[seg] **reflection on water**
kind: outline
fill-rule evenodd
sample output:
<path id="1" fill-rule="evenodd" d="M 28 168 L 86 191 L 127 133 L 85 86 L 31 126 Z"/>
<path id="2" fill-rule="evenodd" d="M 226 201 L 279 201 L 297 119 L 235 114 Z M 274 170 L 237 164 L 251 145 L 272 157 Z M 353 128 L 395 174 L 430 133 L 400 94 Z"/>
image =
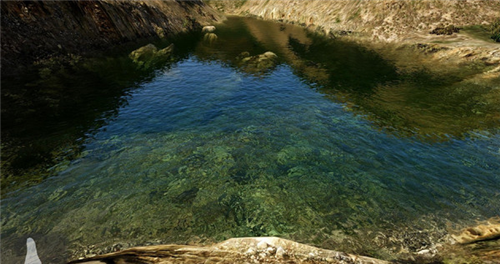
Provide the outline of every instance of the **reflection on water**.
<path id="1" fill-rule="evenodd" d="M 436 133 L 450 119 L 445 113 L 461 112 L 460 95 L 419 112 L 417 106 L 437 102 L 440 94 L 461 87 L 463 76 L 455 83 L 426 71 L 405 74 L 373 52 L 354 44 L 320 39 L 294 27 L 247 19 L 234 19 L 216 29 L 217 41 L 207 43 L 200 37 L 188 40 L 191 45 L 177 43 L 177 62 L 144 74 L 131 70 L 124 75 L 99 70 L 101 77 L 84 78 L 98 83 L 109 78 L 125 82 L 111 87 L 121 87 L 88 119 L 99 120 L 83 126 L 86 132 L 70 133 L 72 137 L 85 135 L 79 155 L 64 164 L 57 173 L 35 185 L 7 193 L 2 202 L 2 260 L 23 259 L 26 251 L 21 249 L 28 236 L 35 238 L 41 260 L 57 260 L 49 248 L 67 248 L 70 257 L 106 252 L 133 245 L 156 243 L 208 243 L 238 236 L 278 236 L 329 248 L 390 259 L 427 248 L 440 241 L 449 225 L 463 225 L 500 214 L 498 187 L 500 183 L 500 136 L 492 122 L 453 120 L 457 134 L 441 131 L 451 136 L 446 140 L 435 142 L 420 138 L 400 136 L 407 130 L 417 133 Z M 269 50 L 279 55 L 278 65 L 262 72 L 246 72 L 236 59 L 243 51 L 256 56 Z M 97 102 L 101 89 L 97 89 L 83 101 Z M 494 107 L 481 109 L 485 116 L 497 114 Z M 68 87 L 85 88 L 68 80 Z M 94 107 L 76 104 L 82 111 Z M 105 66 L 116 63 L 118 59 L 110 59 Z M 99 119 L 95 115 L 109 112 Z"/>

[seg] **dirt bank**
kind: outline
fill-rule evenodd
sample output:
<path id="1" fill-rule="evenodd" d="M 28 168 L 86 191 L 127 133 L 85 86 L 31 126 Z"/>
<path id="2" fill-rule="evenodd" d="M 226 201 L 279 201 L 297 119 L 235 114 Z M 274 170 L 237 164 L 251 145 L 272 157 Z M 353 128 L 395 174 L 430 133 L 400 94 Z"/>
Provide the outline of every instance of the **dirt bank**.
<path id="1" fill-rule="evenodd" d="M 470 25 L 488 25 L 500 17 L 500 2 L 493 0 L 477 0 L 459 1 L 437 0 L 408 1 L 392 0 L 355 1 L 333 0 L 312 0 L 308 1 L 294 0 L 271 0 L 267 1 L 251 0 L 238 1 L 218 0 L 213 0 L 208 2 L 216 8 L 228 14 L 241 15 L 253 15 L 268 20 L 277 20 L 285 22 L 292 22 L 310 27 L 317 27 L 327 34 L 331 33 L 335 34 L 353 32 L 361 33 L 375 40 L 392 41 L 400 41 L 416 35 L 426 35 L 436 27 L 453 25 L 459 27 Z"/>

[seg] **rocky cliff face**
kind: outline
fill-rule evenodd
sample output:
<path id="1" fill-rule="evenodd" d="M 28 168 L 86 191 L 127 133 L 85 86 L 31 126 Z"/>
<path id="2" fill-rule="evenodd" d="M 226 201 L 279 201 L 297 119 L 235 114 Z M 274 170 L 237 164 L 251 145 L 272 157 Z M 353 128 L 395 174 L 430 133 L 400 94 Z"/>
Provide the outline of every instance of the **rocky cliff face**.
<path id="1" fill-rule="evenodd" d="M 477 25 L 488 25 L 500 17 L 500 1 L 492 0 L 469 0 L 465 1 L 457 0 L 426 0 L 412 1 L 390 0 L 351 1 L 341 0 L 270 0 L 266 1 L 256 0 L 213 0 L 208 3 L 216 8 L 229 14 L 248 15 L 254 15 L 266 19 L 297 23 L 323 31 L 327 34 L 335 34 L 353 32 L 365 34 L 376 40 L 391 41 L 399 41 L 411 35 L 417 34 L 427 34 L 437 27 Z"/>
<path id="2" fill-rule="evenodd" d="M 190 1 L 179 1 L 175 0 L 125 1 L 97 0 L 99 1 L 2 1 L 1 6 L 2 72 L 7 73 L 20 65 L 27 64 L 35 60 L 59 54 L 78 53 L 89 51 L 109 49 L 118 44 L 148 37 L 165 37 L 195 28 L 222 19 L 216 12 L 200 0 Z"/>

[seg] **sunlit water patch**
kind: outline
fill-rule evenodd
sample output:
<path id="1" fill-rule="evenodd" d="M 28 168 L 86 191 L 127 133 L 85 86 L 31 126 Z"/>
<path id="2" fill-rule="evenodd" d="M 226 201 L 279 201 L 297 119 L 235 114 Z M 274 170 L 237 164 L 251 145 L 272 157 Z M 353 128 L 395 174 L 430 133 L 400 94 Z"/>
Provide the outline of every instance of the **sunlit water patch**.
<path id="1" fill-rule="evenodd" d="M 227 52 L 211 45 L 202 45 L 175 64 L 156 72 L 156 77 L 141 84 L 121 98 L 127 102 L 103 114 L 106 120 L 96 129 L 90 129 L 85 136 L 82 153 L 69 163 L 64 163 L 58 173 L 33 186 L 11 192 L 2 201 L 2 262 L 24 257 L 23 245 L 29 236 L 35 238 L 40 259 L 62 261 L 66 258 L 111 251 L 134 245 L 157 243 L 208 243 L 241 236 L 277 236 L 325 247 L 391 259 L 402 250 L 418 251 L 429 246 L 445 234 L 449 225 L 463 225 L 500 214 L 500 135 L 490 130 L 471 132 L 464 138 L 450 138 L 437 142 L 387 132 L 361 114 L 352 112 L 347 104 L 322 93 L 321 82 L 297 73 L 296 64 L 281 60 L 272 70 L 254 73 L 231 65 L 234 55 L 250 49 L 252 45 L 231 49 Z M 372 80 L 388 85 L 400 79 L 398 75 L 391 76 L 391 65 L 380 62 L 383 67 L 374 70 L 388 73 L 381 77 L 373 73 Z M 352 82 L 337 76 L 336 81 L 353 90 L 365 81 Z M 265 46 L 255 46 L 252 55 L 266 51 Z M 251 44 L 253 39 L 245 35 L 237 37 Z M 274 50 L 281 58 L 290 51 Z M 218 36 L 220 45 L 224 44 L 224 31 Z M 348 50 L 355 55 L 357 48 Z"/>

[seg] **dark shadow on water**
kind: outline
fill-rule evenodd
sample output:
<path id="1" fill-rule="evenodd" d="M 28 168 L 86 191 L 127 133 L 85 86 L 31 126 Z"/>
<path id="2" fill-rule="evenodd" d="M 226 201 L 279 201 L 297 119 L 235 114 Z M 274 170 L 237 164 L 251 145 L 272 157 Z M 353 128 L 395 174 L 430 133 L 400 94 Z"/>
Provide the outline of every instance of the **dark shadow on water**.
<path id="1" fill-rule="evenodd" d="M 200 39 L 197 33 L 178 36 L 175 40 L 184 44 L 176 47 L 175 54 L 166 60 L 157 61 L 149 68 L 138 67 L 127 55 L 130 51 L 145 43 L 140 43 L 133 46 L 118 47 L 110 56 L 101 56 L 94 58 L 84 58 L 74 55 L 49 59 L 38 63 L 21 75 L 2 79 L 2 135 L 2 195 L 23 186 L 35 184 L 58 171 L 54 165 L 69 162 L 78 156 L 83 149 L 82 145 L 86 139 L 116 115 L 118 109 L 126 104 L 128 94 L 143 83 L 153 80 L 158 72 L 166 70 L 173 64 L 188 57 L 194 45 Z M 153 43 L 160 47 L 168 46 L 166 41 L 157 40 Z"/>

